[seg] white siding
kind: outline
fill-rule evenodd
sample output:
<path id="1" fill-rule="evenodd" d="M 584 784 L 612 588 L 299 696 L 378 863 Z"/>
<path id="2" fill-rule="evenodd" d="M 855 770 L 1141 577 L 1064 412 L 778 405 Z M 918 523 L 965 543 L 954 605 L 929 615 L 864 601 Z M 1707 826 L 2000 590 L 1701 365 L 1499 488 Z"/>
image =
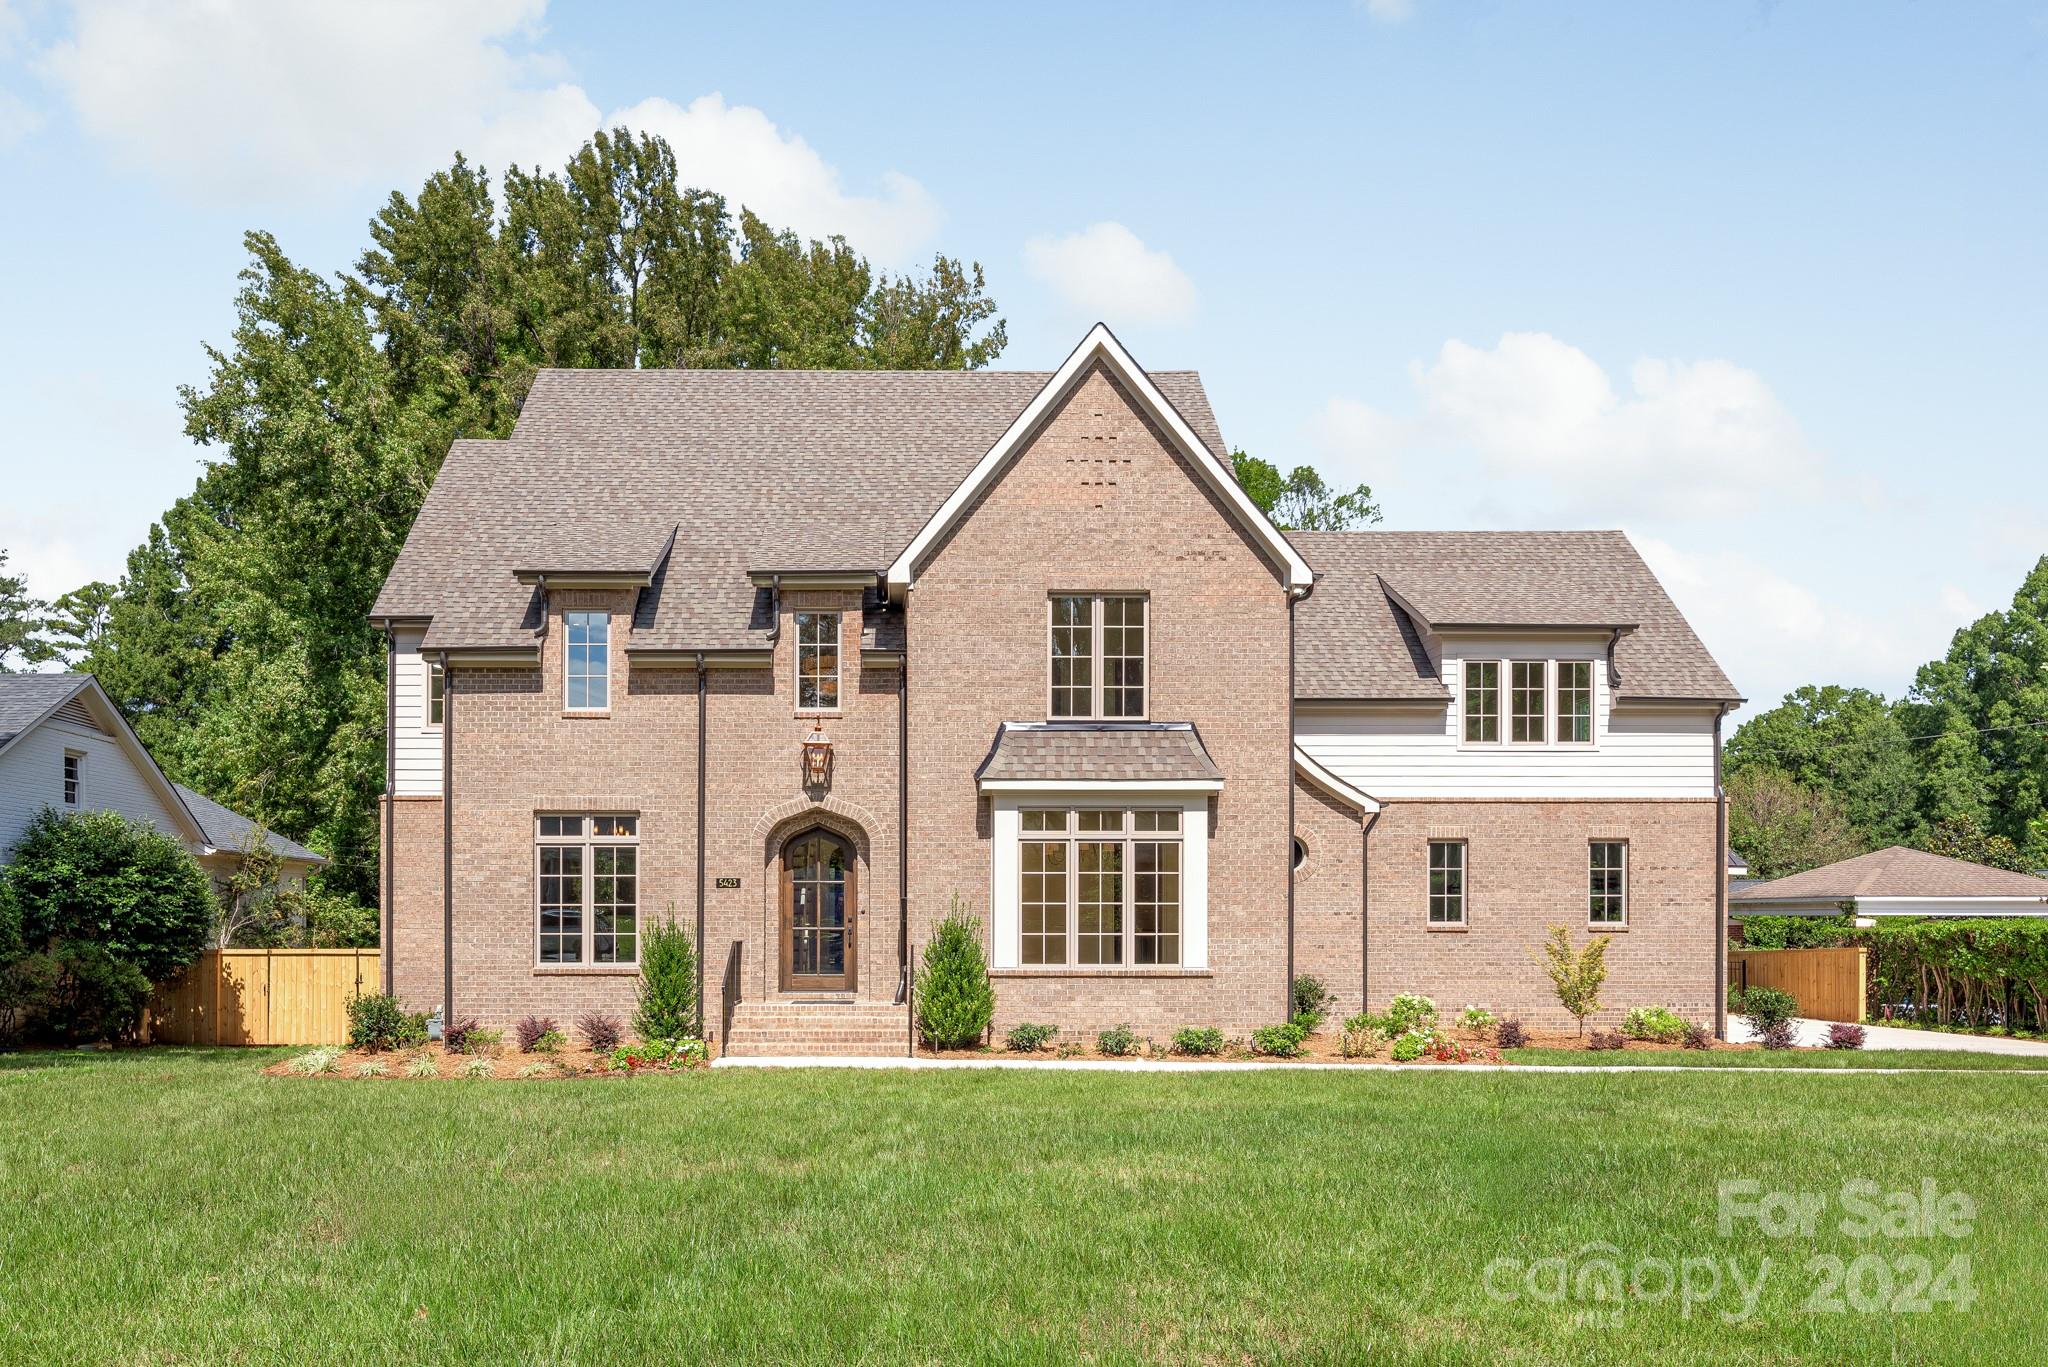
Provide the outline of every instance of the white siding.
<path id="1" fill-rule="evenodd" d="M 1376 798 L 1650 798 L 1713 796 L 1714 713 L 1712 709 L 1613 708 L 1604 660 L 1605 644 L 1505 639 L 1449 642 L 1443 646 L 1442 667 L 1454 693 L 1450 707 L 1394 711 L 1369 707 L 1304 709 L 1297 717 L 1297 741 L 1319 764 Z M 1594 741 L 1593 745 L 1462 744 L 1458 683 L 1466 656 L 1481 659 L 1594 659 Z M 1505 669 L 1500 680 L 1503 699 L 1509 684 Z"/>
<path id="2" fill-rule="evenodd" d="M 395 757 L 395 793 L 402 795 L 439 795 L 442 787 L 442 737 L 440 729 L 427 726 L 427 697 L 428 661 L 418 652 L 423 633 L 417 630 L 397 632 L 395 707 L 395 728 L 391 741 Z"/>
<path id="3" fill-rule="evenodd" d="M 63 811 L 63 755 L 74 750 L 84 755 L 80 810 L 113 809 L 133 820 L 149 823 L 183 841 L 185 826 L 169 812 L 149 781 L 112 736 L 68 721 L 52 718 L 18 740 L 4 755 L 0 755 L 0 857 L 10 850 L 37 811 L 47 805 Z"/>

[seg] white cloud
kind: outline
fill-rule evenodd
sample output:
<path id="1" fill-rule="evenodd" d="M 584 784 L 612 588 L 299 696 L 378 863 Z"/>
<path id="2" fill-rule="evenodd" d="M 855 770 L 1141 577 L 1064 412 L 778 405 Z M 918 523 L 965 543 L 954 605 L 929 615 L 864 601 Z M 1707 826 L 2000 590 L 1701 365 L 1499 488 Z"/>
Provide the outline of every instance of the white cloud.
<path id="1" fill-rule="evenodd" d="M 1195 311 L 1198 296 L 1193 283 L 1167 252 L 1150 248 L 1135 234 L 1119 222 L 1101 222 L 1061 237 L 1036 237 L 1025 243 L 1024 256 L 1028 269 L 1074 311 L 1115 327 L 1139 323 L 1175 323 L 1187 320 Z"/>
<path id="2" fill-rule="evenodd" d="M 1411 17 L 1414 11 L 1414 0 L 1360 0 L 1360 5 L 1371 18 L 1382 23 L 1400 23 Z"/>
<path id="3" fill-rule="evenodd" d="M 1508 333 L 1490 350 L 1455 339 L 1446 342 L 1433 362 L 1409 368 L 1421 411 L 1410 420 L 1396 420 L 1357 404 L 1349 422 L 1410 447 L 1473 455 L 1492 478 L 1526 482 L 1516 502 L 1536 515 L 1590 516 L 1609 523 L 1631 514 L 1721 518 L 1755 506 L 1762 498 L 1812 490 L 1820 464 L 1791 415 L 1757 373 L 1725 360 L 1637 360 L 1629 370 L 1629 394 L 1622 394 L 1599 363 L 1576 347 L 1545 333 Z"/>
<path id="4" fill-rule="evenodd" d="M 1310 439 L 1319 450 L 1341 463 L 1347 471 L 1356 469 L 1369 481 L 1381 481 L 1394 466 L 1400 449 L 1410 440 L 1410 426 L 1355 400 L 1340 397 L 1331 399 L 1309 424 Z"/>
<path id="5" fill-rule="evenodd" d="M 800 136 L 779 128 L 763 111 L 706 94 L 684 105 L 653 96 L 607 118 L 555 55 L 540 48 L 546 0 L 349 0 L 82 0 L 73 33 L 42 53 L 41 69 L 68 98 L 82 125 L 127 164 L 195 194 L 272 201 L 409 185 L 460 150 L 495 173 L 510 163 L 556 168 L 599 127 L 627 126 L 663 135 L 675 146 L 685 183 L 717 190 L 773 223 L 808 235 L 843 234 L 863 254 L 904 265 L 942 220 L 938 205 L 916 180 L 891 170 L 872 195 L 848 192 L 835 168 Z M 6 103 L 0 98 L 0 136 L 7 127 Z"/>
<path id="6" fill-rule="evenodd" d="M 914 179 L 893 171 L 884 174 L 879 196 L 851 195 L 842 187 L 840 173 L 801 137 L 781 130 L 762 110 L 744 105 L 727 105 L 719 93 L 700 96 L 685 107 L 656 96 L 614 113 L 606 123 L 659 134 L 673 146 L 685 182 L 712 188 L 753 210 L 773 226 L 791 228 L 806 236 L 844 235 L 856 249 L 885 261 L 902 262 L 937 229 L 943 216 L 929 193 Z"/>

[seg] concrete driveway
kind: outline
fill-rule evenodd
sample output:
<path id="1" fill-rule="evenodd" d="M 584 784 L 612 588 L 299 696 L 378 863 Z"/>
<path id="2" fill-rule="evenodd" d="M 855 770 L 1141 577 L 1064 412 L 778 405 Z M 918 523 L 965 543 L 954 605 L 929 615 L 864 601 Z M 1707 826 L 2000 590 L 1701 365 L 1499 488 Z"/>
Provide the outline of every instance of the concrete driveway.
<path id="1" fill-rule="evenodd" d="M 1867 1025 L 1865 1049 L 1910 1049 L 2010 1054 L 2048 1057 L 2048 1041 L 2013 1039 L 1871 1025 Z M 1830 1022 L 1796 1019 L 1794 1023 L 1797 1044 L 1808 1046 L 1825 1045 Z M 1740 1017 L 1731 1015 L 1727 1023 L 1730 1042 L 1748 1042 L 1755 1038 Z"/>

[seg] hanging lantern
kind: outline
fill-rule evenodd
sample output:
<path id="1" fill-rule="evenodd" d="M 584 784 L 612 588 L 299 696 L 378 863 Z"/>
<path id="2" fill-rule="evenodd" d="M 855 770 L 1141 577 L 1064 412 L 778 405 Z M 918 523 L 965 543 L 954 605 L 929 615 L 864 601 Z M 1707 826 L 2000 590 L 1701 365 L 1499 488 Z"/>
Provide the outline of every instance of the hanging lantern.
<path id="1" fill-rule="evenodd" d="M 802 742 L 803 763 L 806 783 L 811 786 L 823 786 L 829 781 L 832 759 L 832 742 L 822 728 L 822 722 L 814 722 L 814 729 Z"/>

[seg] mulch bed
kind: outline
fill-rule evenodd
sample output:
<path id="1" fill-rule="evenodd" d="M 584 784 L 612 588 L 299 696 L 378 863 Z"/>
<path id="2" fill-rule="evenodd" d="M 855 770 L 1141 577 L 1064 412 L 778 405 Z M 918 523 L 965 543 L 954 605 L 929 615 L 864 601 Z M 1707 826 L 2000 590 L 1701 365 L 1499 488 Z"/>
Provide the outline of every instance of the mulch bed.
<path id="1" fill-rule="evenodd" d="M 961 1059 L 994 1057 L 1043 1059 L 1104 1060 L 1113 1057 L 1099 1052 L 1092 1039 L 1064 1039 L 1036 1053 L 1019 1054 L 1006 1051 L 999 1041 L 983 1049 L 933 1050 L 920 1044 L 916 1053 L 918 1058 Z M 1326 1030 L 1310 1037 L 1300 1057 L 1290 1060 L 1251 1055 L 1245 1041 L 1232 1041 L 1218 1058 L 1223 1061 L 1243 1061 L 1256 1057 L 1263 1062 L 1336 1063 L 1391 1063 L 1386 1046 L 1373 1055 L 1355 1059 L 1345 1058 L 1341 1051 L 1341 1032 Z M 1589 1052 L 1586 1039 L 1571 1032 L 1529 1031 L 1525 1047 Z M 1500 1062 L 1481 1053 L 1491 1047 L 1490 1040 L 1463 1030 L 1453 1030 L 1453 1037 L 1476 1055 L 1470 1062 Z M 1630 1039 L 1625 1042 L 1624 1052 L 1635 1054 L 1678 1052 L 1684 1045 Z M 1756 1043 L 1733 1044 L 1716 1040 L 1710 1047 L 1717 1051 L 1749 1052 L 1761 1049 Z M 1142 1049 L 1123 1058 L 1198 1061 Z M 1426 1056 L 1417 1063 L 1433 1064 L 1438 1061 Z"/>
<path id="2" fill-rule="evenodd" d="M 389 1071 L 387 1076 L 370 1075 L 359 1078 L 365 1081 L 416 1081 L 404 1071 L 414 1057 L 422 1054 L 434 1060 L 437 1077 L 468 1080 L 463 1071 L 477 1056 L 450 1053 L 435 1043 L 422 1050 L 386 1051 L 373 1054 L 349 1049 L 336 1057 L 334 1072 L 304 1075 L 293 1070 L 292 1061 L 310 1051 L 310 1047 L 263 1069 L 269 1076 L 358 1079 L 358 1066 L 372 1062 L 381 1063 Z M 629 1073 L 609 1067 L 609 1057 L 580 1047 L 565 1047 L 552 1056 L 522 1054 L 509 1049 L 489 1059 L 494 1080 L 545 1081 L 581 1077 L 625 1077 Z M 522 1071 L 539 1064 L 543 1069 L 533 1076 L 521 1077 Z M 696 1070 L 642 1068 L 640 1072 L 680 1072 Z"/>

